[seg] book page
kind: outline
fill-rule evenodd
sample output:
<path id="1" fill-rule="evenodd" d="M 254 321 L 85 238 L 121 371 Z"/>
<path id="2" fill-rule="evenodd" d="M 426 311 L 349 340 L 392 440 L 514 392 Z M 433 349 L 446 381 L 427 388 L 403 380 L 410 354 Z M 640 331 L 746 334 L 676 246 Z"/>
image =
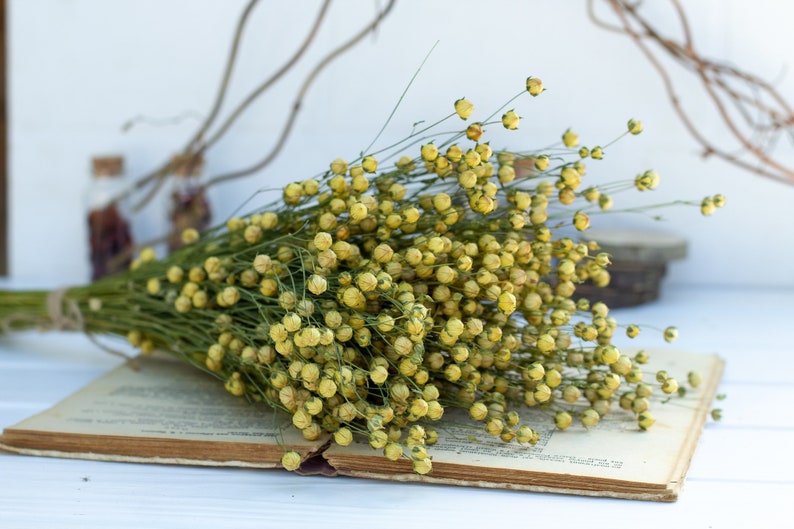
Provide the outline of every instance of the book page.
<path id="1" fill-rule="evenodd" d="M 472 422 L 462 410 L 448 411 L 440 422 L 430 425 L 438 431 L 439 441 L 428 449 L 434 465 L 430 477 L 452 477 L 461 479 L 465 471 L 472 479 L 491 480 L 508 483 L 512 480 L 542 483 L 557 483 L 574 478 L 578 483 L 612 481 L 664 487 L 682 477 L 710 406 L 721 370 L 721 361 L 715 356 L 656 351 L 651 353 L 654 369 L 665 369 L 672 375 L 684 381 L 688 370 L 699 370 L 705 377 L 704 386 L 697 390 L 690 390 L 685 398 L 674 398 L 666 404 L 653 403 L 651 409 L 656 419 L 655 425 L 647 431 L 640 430 L 632 413 L 620 409 L 617 405 L 596 427 L 588 429 L 576 423 L 563 432 L 555 428 L 552 416 L 536 409 L 524 408 L 520 411 L 523 422 L 540 432 L 540 441 L 534 446 L 506 443 L 487 434 L 479 423 Z M 344 448 L 332 446 L 324 453 L 331 464 L 343 467 L 357 466 L 356 459 L 361 461 L 363 470 L 373 464 L 371 457 L 381 455 L 365 442 L 360 441 Z"/>
<path id="2" fill-rule="evenodd" d="M 134 438 L 147 438 L 230 443 L 251 443 L 282 446 L 321 446 L 323 442 L 311 443 L 305 441 L 286 415 L 276 412 L 265 404 L 252 404 L 243 398 L 235 397 L 226 392 L 221 381 L 199 372 L 197 368 L 179 360 L 167 358 L 139 357 L 140 372 L 124 364 L 65 399 L 52 408 L 25 420 L 6 431 L 4 437 L 17 431 Z"/>

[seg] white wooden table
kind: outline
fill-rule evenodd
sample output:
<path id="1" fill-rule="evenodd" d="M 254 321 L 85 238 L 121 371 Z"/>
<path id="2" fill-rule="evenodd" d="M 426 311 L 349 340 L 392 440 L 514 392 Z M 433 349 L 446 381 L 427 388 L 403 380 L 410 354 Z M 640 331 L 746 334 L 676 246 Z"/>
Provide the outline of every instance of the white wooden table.
<path id="1" fill-rule="evenodd" d="M 794 290 L 691 288 L 665 288 L 661 300 L 641 307 L 613 311 L 620 323 L 675 324 L 681 332 L 676 348 L 719 353 L 728 361 L 721 389 L 725 394 L 723 422 L 707 424 L 696 453 L 682 494 L 677 503 L 667 504 L 416 484 L 384 483 L 348 478 L 303 477 L 282 471 L 180 467 L 27 457 L 0 453 L 0 529 L 44 527 L 48 528 L 265 527 L 374 527 L 555 527 L 712 528 L 794 527 L 794 321 Z M 9 426 L 48 407 L 120 363 L 118 359 L 97 348 L 81 335 L 25 333 L 0 339 L 0 427 Z M 643 347 L 663 344 L 647 329 L 634 343 Z"/>

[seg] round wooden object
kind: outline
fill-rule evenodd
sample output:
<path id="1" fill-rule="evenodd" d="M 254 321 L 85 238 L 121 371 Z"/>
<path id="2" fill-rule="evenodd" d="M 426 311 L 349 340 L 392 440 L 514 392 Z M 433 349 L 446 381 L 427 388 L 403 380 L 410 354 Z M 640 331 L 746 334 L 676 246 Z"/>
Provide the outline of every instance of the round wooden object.
<path id="1" fill-rule="evenodd" d="M 667 263 L 672 260 L 685 258 L 687 249 L 686 240 L 670 234 L 631 230 L 589 230 L 582 236 L 583 240 L 597 242 L 603 251 L 611 254 L 611 263 L 607 269 L 612 277 L 608 287 L 599 288 L 587 282 L 577 287 L 577 295 L 595 301 L 602 301 L 612 308 L 640 305 L 658 298 L 661 282 L 666 273 Z"/>
<path id="2" fill-rule="evenodd" d="M 687 251 L 687 243 L 685 239 L 668 233 L 618 229 L 602 229 L 600 230 L 589 230 L 582 235 L 584 240 L 597 242 L 603 251 L 610 254 L 614 263 L 638 264 L 642 263 L 653 264 L 664 264 L 670 261 L 686 257 Z"/>

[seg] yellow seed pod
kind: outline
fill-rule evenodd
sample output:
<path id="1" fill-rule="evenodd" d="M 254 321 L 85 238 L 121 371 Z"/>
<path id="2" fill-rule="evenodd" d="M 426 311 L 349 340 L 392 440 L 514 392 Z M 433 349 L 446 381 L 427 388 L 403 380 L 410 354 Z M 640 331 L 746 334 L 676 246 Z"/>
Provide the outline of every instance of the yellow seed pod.
<path id="1" fill-rule="evenodd" d="M 355 166 L 359 168 L 362 174 L 357 174 L 352 177 L 351 186 L 353 190 L 359 193 L 365 193 L 369 188 L 369 181 L 367 177 L 363 174 L 363 170 L 360 169 L 360 166 Z M 351 168 L 351 174 L 353 172 Z"/>
<path id="2" fill-rule="evenodd" d="M 551 369 L 546 371 L 544 378 L 544 382 L 552 389 L 557 388 L 562 382 L 562 374 L 556 369 Z"/>
<path id="3" fill-rule="evenodd" d="M 320 295 L 326 291 L 328 287 L 327 280 L 322 276 L 315 274 L 310 276 L 306 284 L 307 289 L 312 293 L 316 295 Z"/>
<path id="4" fill-rule="evenodd" d="M 214 256 L 206 258 L 203 264 L 203 268 L 208 274 L 217 273 L 221 268 L 221 263 L 219 258 Z"/>
<path id="5" fill-rule="evenodd" d="M 141 250 L 139 257 L 139 261 L 143 264 L 156 261 L 157 257 L 156 253 L 154 249 L 150 247 L 146 247 Z"/>
<path id="6" fill-rule="evenodd" d="M 501 312 L 507 315 L 511 314 L 515 311 L 516 307 L 516 299 L 515 295 L 507 291 L 503 291 L 498 298 L 498 307 Z"/>
<path id="7" fill-rule="evenodd" d="M 295 451 L 291 450 L 284 453 L 281 458 L 281 463 L 282 467 L 289 471 L 294 471 L 300 468 L 301 463 L 302 459 L 301 455 Z"/>
<path id="8" fill-rule="evenodd" d="M 245 220 L 238 217 L 232 217 L 226 222 L 226 226 L 229 231 L 236 231 L 244 228 L 248 224 Z M 300 187 L 298 184 L 298 190 L 300 193 Z"/>
<path id="9" fill-rule="evenodd" d="M 127 333 L 126 337 L 128 342 L 128 343 L 134 347 L 140 347 L 141 343 L 143 340 L 143 334 L 138 330 L 132 330 Z"/>
<path id="10" fill-rule="evenodd" d="M 600 415 L 595 409 L 591 408 L 586 408 L 582 413 L 580 419 L 583 426 L 587 428 L 594 427 L 599 423 L 600 419 Z"/>
<path id="11" fill-rule="evenodd" d="M 534 166 L 536 170 L 540 171 L 544 171 L 549 168 L 550 162 L 550 158 L 546 155 L 538 155 L 534 160 Z"/>
<path id="12" fill-rule="evenodd" d="M 339 175 L 343 175 L 347 173 L 348 165 L 346 161 L 340 158 L 336 158 L 330 165 L 330 169 L 332 174 Z"/>
<path id="13" fill-rule="evenodd" d="M 653 392 L 653 387 L 646 383 L 642 383 L 637 385 L 635 392 L 638 397 L 645 398 L 652 396 Z"/>
<path id="14" fill-rule="evenodd" d="M 688 381 L 690 385 L 694 388 L 700 386 L 703 380 L 702 374 L 698 372 L 694 371 L 690 371 L 687 376 Z"/>
<path id="15" fill-rule="evenodd" d="M 322 397 L 327 399 L 331 397 L 336 394 L 337 390 L 337 385 L 334 381 L 329 378 L 324 378 L 320 380 L 317 389 L 317 393 Z"/>
<path id="16" fill-rule="evenodd" d="M 443 265 L 437 269 L 435 274 L 436 278 L 440 283 L 445 284 L 450 284 L 454 282 L 457 278 L 458 274 L 454 269 L 447 265 Z"/>
<path id="17" fill-rule="evenodd" d="M 311 383 L 316 382 L 320 377 L 320 370 L 318 364 L 314 363 L 308 363 L 304 364 L 300 370 L 300 380 Z"/>
<path id="18" fill-rule="evenodd" d="M 469 416 L 473 419 L 477 421 L 484 421 L 488 416 L 488 410 L 487 406 L 483 403 L 478 401 L 472 404 L 469 408 Z"/>
<path id="19" fill-rule="evenodd" d="M 562 391 L 562 396 L 564 401 L 570 403 L 576 403 L 580 399 L 581 395 L 581 390 L 577 387 L 569 383 Z"/>
<path id="20" fill-rule="evenodd" d="M 581 176 L 575 168 L 571 166 L 565 166 L 561 171 L 560 176 L 560 180 L 562 184 L 571 188 L 575 189 L 580 185 L 581 181 Z"/>
<path id="21" fill-rule="evenodd" d="M 308 428 L 312 422 L 312 416 L 307 412 L 303 409 L 297 409 L 292 416 L 292 422 L 295 427 L 301 430 Z"/>
<path id="22" fill-rule="evenodd" d="M 579 141 L 578 135 L 570 129 L 567 129 L 562 136 L 562 140 L 565 146 L 571 148 L 575 147 Z"/>
<path id="23" fill-rule="evenodd" d="M 488 142 L 484 143 L 478 143 L 475 148 L 475 151 L 479 154 L 482 166 L 489 173 L 481 176 L 489 177 L 493 175 L 494 171 L 493 166 L 488 161 L 493 155 L 493 151 Z"/>
<path id="24" fill-rule="evenodd" d="M 350 167 L 349 173 L 352 179 L 356 180 L 355 179 L 363 176 L 364 174 L 364 170 L 362 166 L 360 165 L 354 165 Z"/>
<path id="25" fill-rule="evenodd" d="M 369 272 L 364 272 L 357 275 L 355 280 L 358 287 L 362 292 L 370 292 L 375 291 L 378 285 L 378 281 L 376 277 L 373 273 Z"/>
<path id="26" fill-rule="evenodd" d="M 455 101 L 454 106 L 456 114 L 462 119 L 465 120 L 469 118 L 473 112 L 474 108 L 473 103 L 465 98 L 462 98 Z"/>
<path id="27" fill-rule="evenodd" d="M 380 263 L 386 263 L 392 260 L 394 252 L 390 245 L 386 243 L 381 243 L 372 250 L 372 256 L 374 260 Z"/>
<path id="28" fill-rule="evenodd" d="M 364 310 L 366 307 L 366 299 L 362 292 L 356 287 L 351 286 L 343 291 L 341 302 L 342 301 L 347 307 L 359 310 Z"/>
<path id="29" fill-rule="evenodd" d="M 351 430 L 347 427 L 343 426 L 338 429 L 334 434 L 334 439 L 335 443 L 341 446 L 347 446 L 352 443 L 353 439 L 353 434 Z"/>
<path id="30" fill-rule="evenodd" d="M 206 307 L 209 300 L 209 296 L 206 291 L 200 290 L 194 294 L 190 297 L 190 301 L 193 305 L 193 307 L 198 309 L 202 309 Z"/>
<path id="31" fill-rule="evenodd" d="M 428 162 L 432 162 L 438 157 L 439 153 L 438 149 L 433 143 L 429 143 L 422 146 L 420 150 L 421 155 L 422 159 Z"/>
<path id="32" fill-rule="evenodd" d="M 368 209 L 366 205 L 361 202 L 358 202 L 350 206 L 349 211 L 350 216 L 352 220 L 358 221 L 363 220 L 368 214 Z"/>
<path id="33" fill-rule="evenodd" d="M 175 309 L 180 313 L 185 313 L 189 312 L 192 308 L 192 302 L 190 297 L 184 295 L 180 295 L 175 299 L 174 304 Z"/>
<path id="34" fill-rule="evenodd" d="M 263 235 L 261 226 L 251 224 L 247 226 L 244 231 L 244 239 L 250 244 L 256 244 L 261 240 Z"/>
<path id="35" fill-rule="evenodd" d="M 259 224 L 262 228 L 266 230 L 270 230 L 276 227 L 278 223 L 278 217 L 276 213 L 272 212 L 266 212 L 260 215 Z"/>
<path id="36" fill-rule="evenodd" d="M 421 398 L 416 398 L 411 401 L 409 408 L 410 413 L 417 417 L 423 417 L 427 415 L 429 407 L 428 402 Z"/>
<path id="37" fill-rule="evenodd" d="M 581 211 L 574 214 L 573 220 L 573 224 L 575 228 L 579 231 L 584 231 L 588 229 L 590 225 L 590 219 L 588 215 Z"/>
<path id="38" fill-rule="evenodd" d="M 432 170 L 441 177 L 445 177 L 449 175 L 453 172 L 453 168 L 449 159 L 443 156 L 438 156 L 434 161 Z"/>
<path id="39" fill-rule="evenodd" d="M 169 282 L 173 284 L 180 283 L 183 279 L 185 274 L 183 269 L 176 265 L 172 265 L 167 271 L 166 275 Z"/>
<path id="40" fill-rule="evenodd" d="M 196 229 L 192 228 L 188 228 L 183 230 L 180 236 L 183 243 L 187 245 L 191 244 L 195 242 L 200 238 L 200 234 Z"/>
<path id="41" fill-rule="evenodd" d="M 151 278 L 147 280 L 146 287 L 146 291 L 151 295 L 156 295 L 160 293 L 161 289 L 161 285 L 159 279 L 155 278 Z"/>
<path id="42" fill-rule="evenodd" d="M 516 175 L 514 167 L 509 165 L 501 165 L 497 173 L 498 179 L 501 184 L 507 184 L 513 181 Z"/>
<path id="43" fill-rule="evenodd" d="M 663 335 L 665 342 L 672 342 L 676 340 L 678 336 L 678 332 L 677 328 L 673 326 L 669 326 L 664 330 Z"/>
<path id="44" fill-rule="evenodd" d="M 451 207 L 451 197 L 446 193 L 441 192 L 432 197 L 432 202 L 433 206 L 437 212 L 441 212 L 445 211 Z"/>
<path id="45" fill-rule="evenodd" d="M 245 386 L 244 382 L 240 379 L 240 373 L 235 372 L 231 377 L 227 379 L 224 386 L 227 391 L 231 394 L 238 397 L 243 395 L 245 391 Z"/>
<path id="46" fill-rule="evenodd" d="M 368 173 L 373 173 L 377 170 L 378 164 L 377 160 L 371 155 L 366 155 L 363 159 L 361 163 L 362 168 Z"/>
<path id="47" fill-rule="evenodd" d="M 384 456 L 388 459 L 392 461 L 397 461 L 402 458 L 404 453 L 403 448 L 399 443 L 395 442 L 389 442 L 383 449 Z"/>
<path id="48" fill-rule="evenodd" d="M 420 459 L 413 460 L 413 470 L 416 474 L 423 475 L 430 473 L 432 470 L 432 462 L 430 458 L 426 458 Z"/>
<path id="49" fill-rule="evenodd" d="M 648 411 L 646 410 L 639 413 L 637 421 L 638 421 L 638 425 L 642 430 L 646 430 L 653 426 L 656 421 L 653 415 Z"/>
<path id="50" fill-rule="evenodd" d="M 260 290 L 259 288 L 261 294 L 266 297 L 273 297 L 278 291 L 278 283 L 274 279 L 270 278 L 264 278 L 259 282 Z"/>
<path id="51" fill-rule="evenodd" d="M 347 189 L 347 183 L 343 175 L 338 175 L 331 178 L 328 182 L 329 188 L 337 195 L 344 195 Z"/>
<path id="52" fill-rule="evenodd" d="M 333 242 L 333 238 L 331 234 L 323 231 L 316 233 L 313 239 L 313 242 L 318 251 L 323 251 L 328 249 L 332 247 Z"/>
<path id="53" fill-rule="evenodd" d="M 387 381 L 388 377 L 388 372 L 387 368 L 379 364 L 369 371 L 369 377 L 376 385 L 381 385 Z"/>
<path id="54" fill-rule="evenodd" d="M 449 364 L 444 370 L 444 375 L 445 379 L 451 382 L 455 382 L 461 378 L 462 373 L 461 369 L 458 365 L 454 364 Z"/>
<path id="55" fill-rule="evenodd" d="M 514 110 L 510 110 L 501 116 L 502 123 L 504 127 L 509 130 L 517 130 L 520 120 L 520 118 Z"/>
<path id="56" fill-rule="evenodd" d="M 526 89 L 533 97 L 537 96 L 544 91 L 543 82 L 538 78 L 528 77 L 526 81 Z"/>
<path id="57" fill-rule="evenodd" d="M 676 379 L 672 378 L 667 378 L 662 384 L 662 391 L 667 394 L 672 394 L 676 393 L 679 389 L 679 385 Z"/>
<path id="58" fill-rule="evenodd" d="M 572 418 L 569 413 L 564 411 L 559 411 L 555 416 L 555 423 L 556 427 L 562 430 L 566 429 L 570 426 L 572 422 Z"/>
<path id="59" fill-rule="evenodd" d="M 473 123 L 467 127 L 466 132 L 466 137 L 470 140 L 475 141 L 479 141 L 484 131 L 482 127 L 481 123 Z"/>
<path id="60" fill-rule="evenodd" d="M 716 206 L 712 197 L 706 197 L 702 200 L 700 209 L 703 216 L 710 216 L 716 210 Z"/>
<path id="61" fill-rule="evenodd" d="M 612 208 L 613 204 L 613 199 L 609 195 L 601 193 L 598 198 L 598 202 L 599 206 L 602 211 L 606 211 Z"/>
<path id="62" fill-rule="evenodd" d="M 398 355 L 403 356 L 407 356 L 413 353 L 413 343 L 408 337 L 404 336 L 399 336 L 393 340 L 392 346 L 394 350 Z M 424 328 L 422 325 L 422 332 L 424 332 Z M 416 333 L 412 333 L 412 335 L 416 335 Z"/>
<path id="63" fill-rule="evenodd" d="M 403 219 L 407 223 L 416 223 L 419 219 L 421 215 L 419 211 L 416 207 L 410 206 L 412 207 L 405 208 L 402 212 Z"/>
<path id="64" fill-rule="evenodd" d="M 456 144 L 454 144 L 447 148 L 446 155 L 446 159 L 453 163 L 459 163 L 463 157 L 463 152 L 461 148 Z"/>
<path id="65" fill-rule="evenodd" d="M 469 170 L 466 170 L 458 174 L 458 182 L 462 189 L 471 189 L 475 187 L 477 183 L 477 177 L 473 171 Z"/>
<path id="66" fill-rule="evenodd" d="M 319 191 L 319 182 L 315 179 L 308 179 L 301 182 L 302 189 L 305 196 L 312 196 L 316 195 Z"/>
<path id="67" fill-rule="evenodd" d="M 474 149 L 469 149 L 464 156 L 464 162 L 469 168 L 473 168 L 480 165 L 482 161 L 480 154 Z"/>
<path id="68" fill-rule="evenodd" d="M 183 285 L 180 293 L 189 297 L 193 296 L 197 292 L 201 289 L 196 282 L 189 281 Z"/>
<path id="69" fill-rule="evenodd" d="M 544 333 L 539 336 L 536 343 L 536 346 L 542 353 L 547 354 L 554 350 L 556 345 L 556 341 L 554 337 L 547 333 Z"/>
<path id="70" fill-rule="evenodd" d="M 222 301 L 228 306 L 234 305 L 239 301 L 240 297 L 240 292 L 237 287 L 233 286 L 228 286 L 220 293 Z"/>

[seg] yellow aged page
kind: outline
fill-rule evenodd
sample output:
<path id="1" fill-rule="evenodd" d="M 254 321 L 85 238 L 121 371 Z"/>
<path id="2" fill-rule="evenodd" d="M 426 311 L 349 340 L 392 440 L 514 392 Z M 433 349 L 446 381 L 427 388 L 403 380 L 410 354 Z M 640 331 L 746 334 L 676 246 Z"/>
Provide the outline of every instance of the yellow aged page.
<path id="1" fill-rule="evenodd" d="M 139 357 L 140 370 L 136 371 L 126 366 L 121 366 L 65 399 L 52 408 L 25 420 L 8 430 L 15 431 L 38 431 L 80 435 L 149 438 L 229 443 L 252 443 L 272 445 L 308 445 L 286 416 L 275 412 L 264 404 L 252 405 L 245 399 L 235 397 L 226 392 L 221 381 L 198 371 L 197 368 L 176 359 Z"/>

